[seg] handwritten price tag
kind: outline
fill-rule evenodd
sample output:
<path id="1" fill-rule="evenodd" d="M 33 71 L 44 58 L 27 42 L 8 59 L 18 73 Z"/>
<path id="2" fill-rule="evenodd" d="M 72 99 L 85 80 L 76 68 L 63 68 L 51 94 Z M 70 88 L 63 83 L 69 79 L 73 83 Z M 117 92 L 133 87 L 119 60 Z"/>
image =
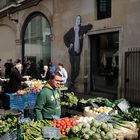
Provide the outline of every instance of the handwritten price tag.
<path id="1" fill-rule="evenodd" d="M 124 99 L 117 105 L 120 109 L 120 110 L 124 112 L 128 110 L 129 106 L 126 100 Z"/>
<path id="2" fill-rule="evenodd" d="M 102 113 L 98 115 L 95 119 L 102 122 L 107 122 L 110 118 L 110 116 L 105 113 Z"/>

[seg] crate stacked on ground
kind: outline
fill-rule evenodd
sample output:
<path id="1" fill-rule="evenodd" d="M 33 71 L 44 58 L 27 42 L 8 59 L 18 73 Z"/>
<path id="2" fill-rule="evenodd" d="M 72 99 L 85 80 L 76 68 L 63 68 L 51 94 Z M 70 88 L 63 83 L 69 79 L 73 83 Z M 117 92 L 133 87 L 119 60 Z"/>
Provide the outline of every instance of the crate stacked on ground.
<path id="1" fill-rule="evenodd" d="M 11 109 L 11 110 L 16 109 L 21 111 L 25 111 L 24 110 L 25 107 L 31 105 L 29 106 L 34 106 L 38 95 L 40 93 L 36 93 L 32 92 L 33 93 L 27 93 L 22 95 L 14 93 L 6 93 L 6 96 L 5 97 L 7 100 L 5 104 L 6 108 Z"/>

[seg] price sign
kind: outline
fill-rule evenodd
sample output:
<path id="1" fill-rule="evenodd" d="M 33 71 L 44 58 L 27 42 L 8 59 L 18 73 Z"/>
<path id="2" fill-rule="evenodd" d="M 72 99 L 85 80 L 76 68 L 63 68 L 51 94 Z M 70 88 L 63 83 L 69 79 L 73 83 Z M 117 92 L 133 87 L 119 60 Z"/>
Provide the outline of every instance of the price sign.
<path id="1" fill-rule="evenodd" d="M 60 130 L 58 128 L 54 127 L 44 127 L 43 130 L 43 134 L 44 138 L 60 138 L 61 137 Z"/>
<path id="2" fill-rule="evenodd" d="M 24 118 L 17 120 L 20 122 L 18 123 L 23 123 L 30 124 L 31 120 L 30 118 Z"/>
<path id="3" fill-rule="evenodd" d="M 110 115 L 117 113 L 116 112 L 116 110 L 112 110 L 107 113 Z"/>
<path id="4" fill-rule="evenodd" d="M 126 100 L 124 99 L 117 105 L 120 109 L 120 110 L 124 112 L 128 110 L 129 106 Z"/>
<path id="5" fill-rule="evenodd" d="M 110 118 L 110 116 L 105 113 L 102 113 L 98 115 L 95 119 L 102 122 L 107 122 Z"/>
<path id="6" fill-rule="evenodd" d="M 6 133 L 6 134 L 1 137 L 0 136 L 0 140 L 17 140 L 17 135 L 16 131 L 10 130 Z"/>
<path id="7" fill-rule="evenodd" d="M 99 108 L 99 106 L 95 103 L 91 102 L 91 105 L 95 108 Z"/>

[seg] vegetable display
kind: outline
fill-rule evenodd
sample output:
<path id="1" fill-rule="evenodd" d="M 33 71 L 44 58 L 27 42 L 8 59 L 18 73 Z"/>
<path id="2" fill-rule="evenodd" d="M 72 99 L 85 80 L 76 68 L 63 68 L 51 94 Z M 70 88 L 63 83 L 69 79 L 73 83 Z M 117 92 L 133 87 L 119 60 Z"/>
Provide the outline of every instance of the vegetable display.
<path id="1" fill-rule="evenodd" d="M 76 96 L 75 96 L 73 92 L 69 92 L 71 93 L 65 93 L 61 95 L 61 105 L 65 107 L 71 108 L 75 106 L 76 108 L 78 100 Z"/>
<path id="2" fill-rule="evenodd" d="M 42 133 L 42 128 L 45 126 L 52 126 L 52 125 L 51 121 L 45 120 L 41 120 L 37 121 L 32 121 L 31 123 L 27 124 L 25 123 L 24 125 L 24 123 L 20 125 L 22 137 L 23 140 L 44 140 Z"/>
<path id="3" fill-rule="evenodd" d="M 66 129 L 69 128 L 70 128 L 78 123 L 77 122 L 75 119 L 63 118 L 59 120 L 53 120 L 52 122 L 55 127 L 59 128 L 62 135 L 66 135 Z"/>
<path id="4" fill-rule="evenodd" d="M 15 129 L 17 124 L 17 116 L 14 114 L 10 114 L 6 116 L 5 116 L 0 119 L 0 134 L 2 134 L 2 135 L 6 133 L 7 132 L 9 131 L 7 130 L 14 129 Z"/>
<path id="5" fill-rule="evenodd" d="M 83 109 L 83 112 L 78 112 L 81 114 L 73 115 L 71 114 L 70 118 L 62 116 L 62 118 L 58 120 L 40 120 L 36 121 L 28 119 L 31 121 L 22 121 L 24 122 L 18 120 L 19 115 L 13 114 L 9 114 L 5 116 L 0 118 L 0 138 L 9 132 L 9 130 L 13 130 L 16 134 L 17 128 L 17 123 L 18 125 L 19 123 L 21 132 L 22 140 L 46 140 L 50 138 L 45 138 L 43 129 L 50 126 L 53 128 L 58 130 L 61 137 L 56 139 L 57 138 L 53 138 L 53 134 L 51 130 L 52 136 L 51 140 L 126 140 L 124 139 L 129 140 L 139 139 L 140 117 L 140 108 L 136 107 L 131 107 L 127 110 L 126 111 L 122 111 L 117 105 L 118 102 L 119 104 L 119 100 L 113 101 L 112 102 L 105 98 L 101 98 L 101 97 L 91 99 L 83 100 L 85 99 L 78 100 L 78 98 L 73 94 L 75 93 L 66 93 L 62 95 L 61 94 L 62 104 L 66 107 L 65 110 L 75 110 L 74 114 L 79 107 L 80 104 Z M 27 119 L 22 119 L 25 120 Z"/>
<path id="6" fill-rule="evenodd" d="M 95 115 L 95 116 L 100 114 L 103 113 L 108 113 L 113 109 L 110 107 L 102 106 L 98 108 L 90 107 L 85 107 L 84 113 L 86 114 L 84 115 L 90 116 Z"/>
<path id="7" fill-rule="evenodd" d="M 110 123 L 104 123 L 94 120 L 90 121 L 92 122 L 84 123 L 80 123 L 72 127 L 67 129 L 67 135 L 70 137 L 78 137 L 82 140 L 116 140 L 116 138 L 113 132 L 113 125 Z"/>

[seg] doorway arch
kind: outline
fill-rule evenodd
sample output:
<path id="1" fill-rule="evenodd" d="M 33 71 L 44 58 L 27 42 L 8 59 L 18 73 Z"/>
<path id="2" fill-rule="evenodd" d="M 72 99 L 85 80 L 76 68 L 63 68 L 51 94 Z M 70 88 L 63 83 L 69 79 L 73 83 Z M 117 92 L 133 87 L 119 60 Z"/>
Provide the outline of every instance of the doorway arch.
<path id="1" fill-rule="evenodd" d="M 24 23 L 22 30 L 22 61 L 28 61 L 28 60 L 34 63 L 35 66 L 37 67 L 39 63 L 43 61 L 44 64 L 47 64 L 51 57 L 51 31 L 50 24 L 47 18 L 40 12 L 33 12 L 27 17 Z"/>

